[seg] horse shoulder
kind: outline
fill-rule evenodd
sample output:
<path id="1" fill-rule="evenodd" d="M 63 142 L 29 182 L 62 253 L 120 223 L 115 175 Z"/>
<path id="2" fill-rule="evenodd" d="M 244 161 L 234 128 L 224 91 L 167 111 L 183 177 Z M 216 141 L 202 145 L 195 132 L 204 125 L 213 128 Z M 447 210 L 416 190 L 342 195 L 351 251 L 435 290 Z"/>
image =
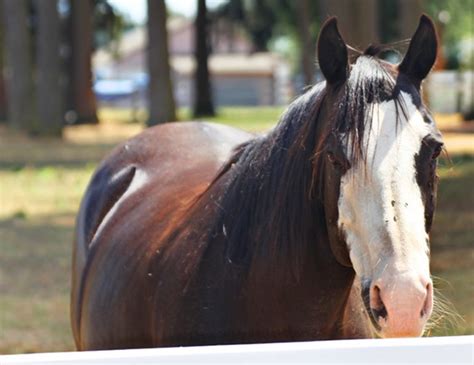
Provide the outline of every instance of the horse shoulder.
<path id="1" fill-rule="evenodd" d="M 161 245 L 159 237 L 176 221 L 180 209 L 206 189 L 210 182 L 236 145 L 251 137 L 251 135 L 231 128 L 201 123 L 170 123 L 170 124 L 149 129 L 116 148 L 104 161 L 95 173 L 84 196 L 77 219 L 74 251 L 71 318 L 77 345 L 82 342 L 80 332 L 88 332 L 86 323 L 105 315 L 98 312 L 94 307 L 100 307 L 103 301 L 107 301 L 107 288 L 111 287 L 110 278 L 131 284 L 133 291 L 145 287 L 143 280 L 149 277 L 146 271 L 149 253 L 157 250 Z M 133 272 L 123 272 L 122 267 L 137 267 Z M 84 297 L 88 298 L 87 303 L 83 303 Z M 86 340 L 91 343 L 96 340 Z"/>

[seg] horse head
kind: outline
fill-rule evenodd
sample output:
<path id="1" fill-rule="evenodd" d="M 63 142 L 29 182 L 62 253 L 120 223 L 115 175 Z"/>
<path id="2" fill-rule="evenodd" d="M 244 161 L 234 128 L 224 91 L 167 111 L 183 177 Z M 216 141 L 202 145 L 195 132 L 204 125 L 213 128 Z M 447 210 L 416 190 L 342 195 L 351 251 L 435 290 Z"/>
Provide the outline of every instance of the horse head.
<path id="1" fill-rule="evenodd" d="M 436 199 L 436 160 L 443 146 L 440 134 L 421 98 L 421 83 L 434 64 L 437 51 L 437 35 L 432 21 L 423 14 L 403 61 L 398 65 L 392 65 L 376 57 L 376 47 L 371 46 L 351 65 L 348 58 L 348 48 L 338 30 L 335 18 L 329 19 L 322 28 L 318 42 L 318 59 L 321 70 L 326 79 L 326 99 L 323 106 L 328 122 L 321 167 L 325 182 L 323 188 L 327 223 L 332 251 L 341 264 L 352 267 L 361 281 L 363 299 L 374 326 L 382 337 L 420 336 L 433 309 L 433 289 L 429 266 L 429 236 Z"/>

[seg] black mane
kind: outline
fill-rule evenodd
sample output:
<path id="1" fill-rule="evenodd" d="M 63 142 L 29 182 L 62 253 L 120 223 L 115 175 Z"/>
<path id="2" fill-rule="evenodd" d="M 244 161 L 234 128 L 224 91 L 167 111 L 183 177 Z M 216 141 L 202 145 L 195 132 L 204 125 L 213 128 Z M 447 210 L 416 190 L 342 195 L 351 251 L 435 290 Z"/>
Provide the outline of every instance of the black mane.
<path id="1" fill-rule="evenodd" d="M 307 253 L 315 250 L 315 238 L 327 236 L 324 209 L 319 188 L 324 177 L 323 169 L 327 137 L 335 134 L 345 136 L 343 143 L 352 142 L 352 162 L 364 154 L 362 139 L 370 116 L 372 104 L 394 99 L 399 106 L 401 102 L 395 67 L 371 55 L 360 55 L 352 66 L 350 76 L 345 83 L 335 88 L 327 87 L 325 82 L 317 84 L 293 102 L 283 114 L 277 126 L 266 135 L 254 139 L 238 147 L 207 190 L 201 197 L 209 194 L 217 207 L 215 220 L 207 235 L 209 242 L 218 238 L 225 241 L 227 259 L 238 265 L 251 265 L 253 261 L 262 258 L 259 262 L 273 262 L 288 268 L 293 277 L 298 278 L 298 269 L 305 260 L 311 260 Z M 199 199 L 191 209 L 197 214 L 203 210 Z"/>
<path id="2" fill-rule="evenodd" d="M 226 186 L 224 195 L 220 199 L 219 204 L 222 208 L 220 215 L 216 222 L 216 231 L 225 227 L 228 259 L 236 264 L 249 264 L 252 258 L 265 256 L 271 261 L 280 257 L 292 257 L 297 261 L 293 264 L 298 267 L 304 255 L 311 248 L 303 245 L 291 245 L 290 242 L 308 242 L 311 232 L 299 229 L 301 219 L 313 219 L 318 215 L 313 204 L 307 204 L 311 199 L 312 164 L 317 142 L 316 136 L 317 122 L 320 107 L 325 95 L 325 86 L 322 82 L 311 89 L 292 103 L 282 117 L 278 125 L 266 136 L 257 138 L 237 149 L 230 166 L 226 165 Z M 218 185 L 224 174 L 213 183 Z"/>

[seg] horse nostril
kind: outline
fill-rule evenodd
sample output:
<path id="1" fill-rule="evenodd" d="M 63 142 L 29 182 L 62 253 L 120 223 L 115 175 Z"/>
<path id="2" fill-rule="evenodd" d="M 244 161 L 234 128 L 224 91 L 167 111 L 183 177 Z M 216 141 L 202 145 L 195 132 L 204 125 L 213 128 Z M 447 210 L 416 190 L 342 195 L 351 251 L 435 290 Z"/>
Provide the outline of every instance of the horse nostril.
<path id="1" fill-rule="evenodd" d="M 432 288 L 431 283 L 428 283 L 426 286 L 426 294 L 424 303 L 422 308 L 420 312 L 420 317 L 422 318 L 430 311 L 432 294 Z"/>
<path id="2" fill-rule="evenodd" d="M 373 315 L 377 321 L 378 321 L 381 316 L 383 319 L 387 319 L 387 311 L 380 294 L 380 288 L 376 285 L 374 285 L 371 291 L 371 310 Z"/>
<path id="3" fill-rule="evenodd" d="M 383 306 L 379 309 L 372 309 L 373 314 L 377 321 L 378 321 L 380 317 L 384 319 L 387 319 L 387 314 L 388 314 L 386 309 L 384 305 L 381 305 Z"/>

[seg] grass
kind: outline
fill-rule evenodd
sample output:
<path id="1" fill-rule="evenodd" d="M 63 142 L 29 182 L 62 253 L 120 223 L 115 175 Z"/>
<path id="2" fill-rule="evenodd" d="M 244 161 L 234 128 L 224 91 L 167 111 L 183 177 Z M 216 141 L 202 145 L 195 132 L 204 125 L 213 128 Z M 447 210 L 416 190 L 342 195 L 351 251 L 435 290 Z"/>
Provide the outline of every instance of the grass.
<path id="1" fill-rule="evenodd" d="M 141 130 L 140 126 L 123 121 L 119 123 L 112 120 L 126 112 L 106 110 L 101 113 L 104 123 L 97 127 L 84 126 L 68 128 L 64 141 L 44 140 L 32 140 L 0 129 L 0 353 L 14 353 L 74 350 L 69 323 L 69 290 L 71 247 L 75 216 L 85 187 L 97 163 L 117 142 Z M 431 335 L 474 334 L 473 282 L 474 274 L 474 233 L 472 228 L 474 220 L 474 155 L 453 155 L 453 165 L 444 162 L 440 169 L 439 205 L 432 236 L 432 272 L 436 276 L 440 292 L 452 302 L 455 309 L 463 319 L 454 322 L 455 317 L 442 314 L 437 327 L 431 331 Z M 253 130 L 261 130 L 273 124 L 282 110 L 278 108 L 229 108 L 223 110 L 213 121 L 242 127 Z"/>
<path id="2" fill-rule="evenodd" d="M 0 344 L 0 353 L 14 353 L 73 350 L 72 336 L 69 329 L 69 285 L 71 254 L 71 247 L 75 215 L 81 196 L 93 169 L 92 165 L 87 164 L 81 167 L 68 168 L 60 167 L 29 167 L 19 170 L 0 170 L 0 188 L 2 205 L 0 209 Z"/>
<path id="3" fill-rule="evenodd" d="M 212 117 L 197 118 L 202 121 L 202 120 L 230 125 L 239 128 L 252 131 L 259 131 L 270 128 L 279 118 L 284 109 L 283 107 L 267 106 L 269 107 L 227 107 L 219 109 L 217 115 Z M 118 121 L 123 124 L 134 122 L 145 124 L 148 115 L 142 110 L 138 110 L 134 118 L 132 112 L 127 108 L 103 108 L 98 115 L 103 120 L 111 120 Z M 195 120 L 192 116 L 191 110 L 187 108 L 181 108 L 178 112 L 178 116 L 179 120 Z"/>
<path id="4" fill-rule="evenodd" d="M 435 280 L 436 286 L 441 295 L 453 303 L 447 311 L 456 311 L 461 317 L 454 315 L 444 315 L 445 319 L 437 329 L 433 330 L 433 335 L 454 334 L 474 334 L 474 308 L 473 304 L 474 294 L 474 231 L 473 227 L 474 221 L 474 157 L 466 155 L 454 157 L 452 163 L 442 160 L 439 172 L 440 180 L 438 195 L 438 207 L 431 236 L 431 267 L 433 275 L 439 279 Z"/>

